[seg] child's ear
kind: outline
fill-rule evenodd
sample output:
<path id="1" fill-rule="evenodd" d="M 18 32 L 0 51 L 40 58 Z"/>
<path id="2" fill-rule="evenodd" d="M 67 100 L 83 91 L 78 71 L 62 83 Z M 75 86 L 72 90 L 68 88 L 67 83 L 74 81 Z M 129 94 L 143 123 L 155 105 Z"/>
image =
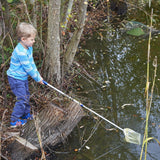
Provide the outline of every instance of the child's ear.
<path id="1" fill-rule="evenodd" d="M 21 37 L 21 41 L 24 41 L 26 38 L 25 37 Z"/>

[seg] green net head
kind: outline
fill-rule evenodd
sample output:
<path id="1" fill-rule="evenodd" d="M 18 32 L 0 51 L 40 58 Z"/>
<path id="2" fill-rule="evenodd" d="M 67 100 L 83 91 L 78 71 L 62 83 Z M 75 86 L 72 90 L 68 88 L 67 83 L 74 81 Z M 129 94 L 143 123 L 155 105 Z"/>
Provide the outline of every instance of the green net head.
<path id="1" fill-rule="evenodd" d="M 124 132 L 126 142 L 127 142 L 140 145 L 141 143 L 141 134 L 138 133 L 128 128 L 125 128 L 123 132 Z"/>

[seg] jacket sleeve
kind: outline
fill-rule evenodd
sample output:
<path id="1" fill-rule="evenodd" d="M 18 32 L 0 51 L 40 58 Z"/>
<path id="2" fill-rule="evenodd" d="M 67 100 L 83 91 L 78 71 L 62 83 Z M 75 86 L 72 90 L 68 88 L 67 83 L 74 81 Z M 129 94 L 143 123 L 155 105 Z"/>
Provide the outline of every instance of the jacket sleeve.
<path id="1" fill-rule="evenodd" d="M 37 82 L 41 81 L 41 77 L 39 71 L 38 73 L 37 68 L 34 62 L 32 54 L 31 55 L 27 55 L 27 52 L 17 52 L 17 55 L 22 66 L 26 73 L 29 75 Z"/>

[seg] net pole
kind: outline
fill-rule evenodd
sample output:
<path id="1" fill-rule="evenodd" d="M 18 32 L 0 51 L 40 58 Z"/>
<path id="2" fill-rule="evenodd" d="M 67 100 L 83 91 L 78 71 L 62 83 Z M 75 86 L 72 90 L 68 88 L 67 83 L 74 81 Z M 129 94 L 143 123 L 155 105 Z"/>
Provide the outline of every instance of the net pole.
<path id="1" fill-rule="evenodd" d="M 82 107 L 89 111 L 93 113 L 104 120 L 111 124 L 117 128 L 124 132 L 124 129 L 123 129 L 117 125 L 107 119 L 96 112 L 89 108 L 84 105 L 75 99 L 74 99 L 63 92 L 51 85 L 47 83 L 48 86 L 60 93 L 64 96 L 68 98 L 78 104 Z"/>

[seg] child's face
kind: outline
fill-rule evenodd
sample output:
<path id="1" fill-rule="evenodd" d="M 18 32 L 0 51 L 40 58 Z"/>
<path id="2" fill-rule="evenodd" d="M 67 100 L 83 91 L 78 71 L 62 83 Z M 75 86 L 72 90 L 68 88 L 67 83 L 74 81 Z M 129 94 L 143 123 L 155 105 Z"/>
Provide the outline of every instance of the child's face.
<path id="1" fill-rule="evenodd" d="M 21 40 L 24 46 L 24 47 L 29 48 L 27 47 L 32 47 L 35 42 L 35 36 L 37 35 L 34 34 L 29 37 L 28 38 L 22 37 Z"/>

